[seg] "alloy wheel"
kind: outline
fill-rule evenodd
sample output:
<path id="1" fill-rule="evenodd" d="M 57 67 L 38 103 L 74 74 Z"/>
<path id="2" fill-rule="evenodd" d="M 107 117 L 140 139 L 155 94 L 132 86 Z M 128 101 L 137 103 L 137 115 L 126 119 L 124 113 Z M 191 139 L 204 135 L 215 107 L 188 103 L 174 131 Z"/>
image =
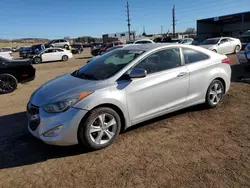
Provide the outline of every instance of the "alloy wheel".
<path id="1" fill-rule="evenodd" d="M 223 93 L 223 89 L 221 85 L 219 83 L 215 82 L 213 86 L 211 88 L 209 92 L 209 98 L 210 102 L 214 105 L 217 105 L 220 101 L 222 99 Z"/>
<path id="2" fill-rule="evenodd" d="M 93 122 L 90 127 L 89 131 L 90 137 L 93 142 L 98 145 L 102 145 L 105 144 L 111 140 L 114 136 L 117 130 L 117 123 L 115 119 L 112 115 L 107 113 L 102 113 L 104 114 L 100 114 Z"/>
<path id="3" fill-rule="evenodd" d="M 11 77 L 7 75 L 0 75 L 0 92 L 7 93 L 13 91 L 16 87 L 16 81 Z"/>

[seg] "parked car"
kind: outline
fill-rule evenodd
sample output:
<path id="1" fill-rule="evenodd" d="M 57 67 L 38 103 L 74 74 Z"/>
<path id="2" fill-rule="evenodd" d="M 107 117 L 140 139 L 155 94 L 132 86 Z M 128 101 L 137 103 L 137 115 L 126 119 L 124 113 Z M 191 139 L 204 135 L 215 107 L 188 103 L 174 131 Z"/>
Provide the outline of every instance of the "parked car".
<path id="1" fill-rule="evenodd" d="M 35 77 L 35 72 L 36 72 L 35 68 L 31 65 L 31 61 L 29 60 L 11 60 L 0 56 L 0 94 L 4 94 L 14 92 L 12 91 L 16 90 L 18 83 L 22 83 L 30 81 L 34 79 Z"/>
<path id="2" fill-rule="evenodd" d="M 241 51 L 237 53 L 237 58 L 239 63 L 242 64 L 250 64 L 250 41 L 245 47 L 244 51 Z"/>
<path id="3" fill-rule="evenodd" d="M 66 48 L 70 45 L 69 41 L 68 41 L 64 39 L 55 39 L 57 40 L 52 40 L 45 44 L 45 47 L 48 48 L 53 47 L 62 48 Z"/>
<path id="4" fill-rule="evenodd" d="M 210 38 L 201 43 L 199 46 L 210 50 L 220 54 L 227 54 L 236 53 L 240 51 L 242 47 L 241 44 L 240 40 L 235 38 L 227 37 L 221 37 L 217 38 Z"/>
<path id="5" fill-rule="evenodd" d="M 0 52 L 12 52 L 12 48 L 0 48 Z"/>
<path id="6" fill-rule="evenodd" d="M 82 45 L 78 44 L 71 45 L 72 49 L 71 50 L 72 54 L 78 54 L 82 53 L 84 49 Z"/>
<path id="7" fill-rule="evenodd" d="M 12 52 L 13 51 L 8 51 L 4 52 L 0 52 L 0 57 L 1 57 L 12 60 L 13 59 Z"/>
<path id="8" fill-rule="evenodd" d="M 198 104 L 204 103 L 211 108 L 216 107 L 220 102 L 229 89 L 231 76 L 231 60 L 224 55 L 217 54 L 209 50 L 195 46 L 178 44 L 179 45 L 146 44 L 148 45 L 133 45 L 112 51 L 99 57 L 70 74 L 65 74 L 46 83 L 35 91 L 31 96 L 27 106 L 27 112 L 29 120 L 28 127 L 30 133 L 44 142 L 53 145 L 72 145 L 80 143 L 94 150 L 106 147 L 113 143 L 117 137 L 120 131 L 139 123 L 177 110 Z"/>
<path id="9" fill-rule="evenodd" d="M 94 59 L 100 57 L 100 56 L 112 51 L 116 49 L 127 47 L 129 45 L 134 45 L 132 44 L 124 44 L 122 45 L 115 46 L 111 48 L 110 48 L 105 52 L 104 52 L 101 54 L 96 56 L 89 59 L 88 59 L 87 63 L 88 63 Z"/>
<path id="10" fill-rule="evenodd" d="M 139 39 L 141 40 L 137 40 L 132 44 L 143 44 L 156 43 L 152 40 L 148 39 Z"/>
<path id="11" fill-rule="evenodd" d="M 33 63 L 37 64 L 45 62 L 54 61 L 66 61 L 74 56 L 72 54 L 69 50 L 58 48 L 46 48 L 46 49 L 40 52 L 36 55 L 33 58 Z"/>
<path id="12" fill-rule="evenodd" d="M 103 53 L 108 50 L 108 49 L 118 45 L 124 44 L 122 42 L 118 41 L 113 41 L 115 42 L 105 43 L 99 48 L 93 49 L 92 48 L 91 53 L 94 57 L 95 56 L 99 55 Z"/>
<path id="13" fill-rule="evenodd" d="M 39 53 L 41 51 L 45 49 L 45 46 L 43 44 L 40 44 L 36 45 L 32 45 L 31 47 L 23 48 L 19 50 L 19 56 L 23 58 L 31 58 L 35 55 Z"/>

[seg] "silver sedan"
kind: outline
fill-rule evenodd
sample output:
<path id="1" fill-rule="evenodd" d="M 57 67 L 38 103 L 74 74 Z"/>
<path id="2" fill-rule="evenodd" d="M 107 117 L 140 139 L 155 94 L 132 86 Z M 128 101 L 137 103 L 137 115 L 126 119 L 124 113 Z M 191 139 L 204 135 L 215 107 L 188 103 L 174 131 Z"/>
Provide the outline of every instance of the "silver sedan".
<path id="1" fill-rule="evenodd" d="M 220 55 L 196 46 L 177 44 L 147 44 L 145 45 L 135 45 L 126 47 L 112 51 L 92 60 L 91 62 L 70 74 L 65 74 L 46 83 L 36 90 L 32 95 L 27 106 L 27 112 L 29 120 L 28 127 L 29 131 L 36 137 L 48 144 L 59 145 L 67 145 L 82 144 L 94 150 L 106 147 L 114 142 L 120 132 L 134 125 L 152 118 L 198 104 L 204 103 L 208 107 L 212 108 L 217 106 L 222 99 L 224 94 L 229 90 L 230 84 L 231 70 L 230 65 L 231 61 L 224 55 Z"/>

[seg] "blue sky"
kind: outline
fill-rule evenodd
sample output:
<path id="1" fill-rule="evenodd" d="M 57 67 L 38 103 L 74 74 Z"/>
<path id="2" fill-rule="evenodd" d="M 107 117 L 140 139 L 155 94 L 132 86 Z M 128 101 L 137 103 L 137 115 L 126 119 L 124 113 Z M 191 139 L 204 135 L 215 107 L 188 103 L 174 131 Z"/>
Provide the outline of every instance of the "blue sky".
<path id="1" fill-rule="evenodd" d="M 44 0 L 40 1 L 34 0 L 1 0 L 0 17 L 0 38 L 6 38 L 10 39 L 24 37 L 32 37 L 59 38 L 67 36 L 71 37 L 84 36 L 90 36 L 101 37 L 101 34 L 127 31 L 126 15 L 125 8 L 126 0 Z M 196 27 L 196 20 L 199 19 L 247 11 L 250 11 L 250 4 L 249 0 L 202 0 L 198 1 L 182 0 L 130 0 L 131 19 L 131 28 L 139 34 L 143 33 L 143 25 L 146 29 L 146 33 L 161 33 L 161 25 L 163 25 L 163 31 L 167 33 L 168 29 L 172 31 L 171 21 L 172 7 L 174 4 L 176 8 L 176 18 L 177 20 L 176 31 L 184 31 L 189 27 Z"/>

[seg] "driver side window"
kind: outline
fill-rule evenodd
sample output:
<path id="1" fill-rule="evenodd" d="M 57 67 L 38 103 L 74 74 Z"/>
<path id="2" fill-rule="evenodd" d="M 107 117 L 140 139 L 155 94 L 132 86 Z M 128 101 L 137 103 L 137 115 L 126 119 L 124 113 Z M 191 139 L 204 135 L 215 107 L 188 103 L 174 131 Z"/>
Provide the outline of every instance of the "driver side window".
<path id="1" fill-rule="evenodd" d="M 168 49 L 160 51 L 157 52 L 149 56 L 145 59 L 135 66 L 135 68 L 141 68 L 146 70 L 148 75 L 149 74 L 158 72 L 163 71 L 181 66 L 181 62 L 180 49 L 178 48 L 171 48 L 173 49 Z"/>
<path id="2" fill-rule="evenodd" d="M 228 42 L 228 40 L 226 39 L 221 39 L 220 44 L 222 44 Z"/>

